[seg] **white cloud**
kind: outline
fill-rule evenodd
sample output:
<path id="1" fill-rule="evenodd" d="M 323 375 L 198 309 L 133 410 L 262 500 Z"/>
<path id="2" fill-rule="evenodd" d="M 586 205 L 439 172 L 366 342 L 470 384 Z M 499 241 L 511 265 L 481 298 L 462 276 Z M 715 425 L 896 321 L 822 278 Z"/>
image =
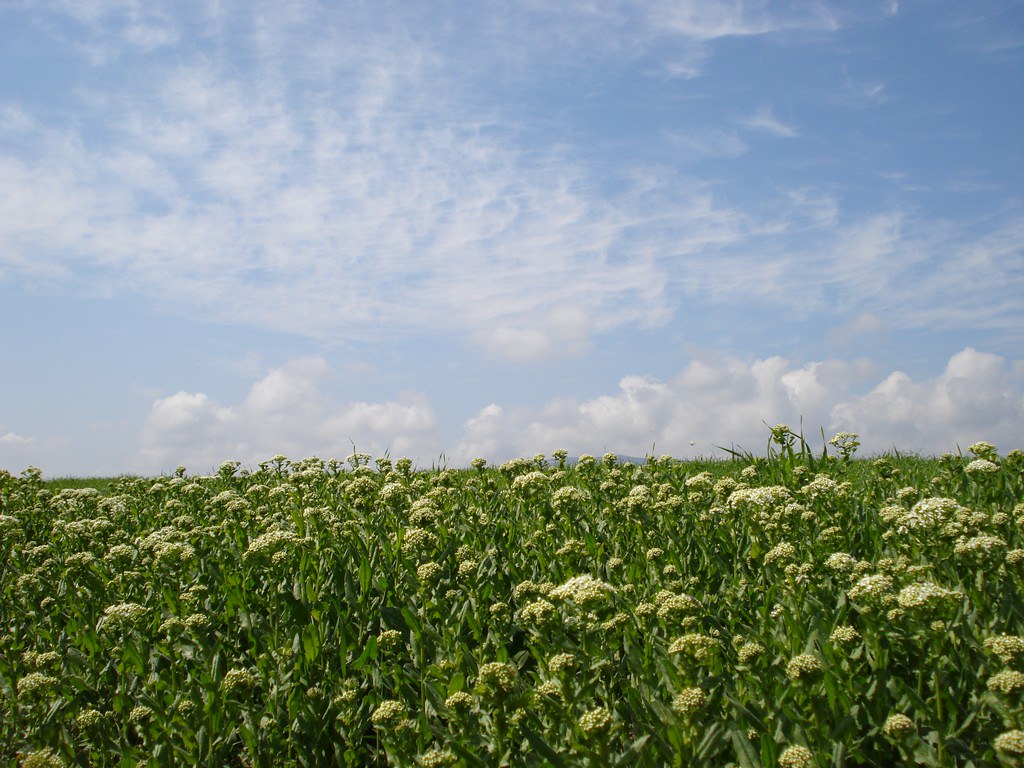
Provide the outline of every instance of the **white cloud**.
<path id="1" fill-rule="evenodd" d="M 680 456 L 717 453 L 716 448 L 736 445 L 759 453 L 767 442 L 767 425 L 786 422 L 795 429 L 802 421 L 807 439 L 820 450 L 820 431 L 852 430 L 862 435 L 863 453 L 882 452 L 893 448 L 937 454 L 980 439 L 994 441 L 1005 450 L 1017 447 L 1024 430 L 1024 364 L 1008 364 L 1004 358 L 967 349 L 951 357 L 945 372 L 933 379 L 915 381 L 902 372 L 891 373 L 865 396 L 853 394 L 876 377 L 876 366 L 868 360 L 828 360 L 797 366 L 778 356 L 748 362 L 734 357 L 710 355 L 691 361 L 673 381 L 663 382 L 640 376 L 624 376 L 616 393 L 587 400 L 557 399 L 540 408 L 505 408 L 492 404 L 467 421 L 455 459 L 463 463 L 478 455 L 494 461 L 563 447 L 572 453 L 613 451 L 638 456 L 652 451 Z"/>
<path id="2" fill-rule="evenodd" d="M 645 455 L 649 451 L 679 456 L 722 454 L 718 447 L 762 451 L 768 439 L 767 425 L 786 422 L 796 429 L 801 423 L 809 441 L 820 451 L 820 432 L 853 431 L 861 434 L 862 456 L 894 449 L 937 455 L 985 439 L 1004 451 L 1024 447 L 1024 363 L 968 348 L 952 356 L 943 371 L 933 377 L 914 378 L 899 370 L 881 374 L 873 361 L 834 359 L 798 364 L 778 356 L 752 360 L 707 352 L 694 357 L 671 381 L 633 374 L 622 378 L 616 391 L 584 400 L 559 396 L 540 406 L 489 404 L 465 421 L 456 450 L 443 443 L 434 410 L 422 394 L 412 393 L 380 402 L 344 401 L 326 393 L 326 383 L 336 380 L 333 370 L 320 358 L 297 359 L 265 372 L 237 403 L 221 403 L 203 393 L 183 391 L 156 399 L 141 431 L 139 453 L 127 464 L 89 445 L 87 435 L 68 440 L 38 440 L 9 431 L 0 435 L 0 466 L 16 469 L 34 464 L 48 471 L 115 474 L 127 470 L 145 473 L 168 472 L 181 463 L 196 472 L 207 472 L 229 458 L 253 466 L 278 452 L 295 459 L 316 455 L 325 458 L 348 456 L 353 447 L 373 455 L 409 456 L 428 466 L 446 453 L 453 465 L 463 466 L 479 455 L 492 462 L 564 448 L 573 453 Z M 124 446 L 125 435 L 111 436 Z"/>
<path id="3" fill-rule="evenodd" d="M 0 132 L 11 135 L 25 134 L 31 131 L 35 126 L 35 122 L 31 116 L 20 106 L 14 103 L 0 103 Z"/>
<path id="4" fill-rule="evenodd" d="M 839 24 L 824 3 L 769 4 L 755 0 L 730 0 L 711 2 L 703 0 L 607 0 L 551 3 L 534 1 L 520 4 L 525 13 L 509 14 L 501 36 L 503 55 L 515 57 L 523 69 L 539 65 L 534 52 L 538 49 L 557 51 L 560 67 L 585 66 L 597 57 L 614 56 L 636 60 L 658 49 L 660 56 L 658 65 L 647 72 L 660 77 L 692 79 L 702 75 L 706 63 L 712 56 L 714 43 L 725 38 L 816 32 L 831 33 L 838 29 Z"/>
<path id="5" fill-rule="evenodd" d="M 10 431 L 9 431 L 0 436 L 0 445 L 7 446 L 16 446 L 27 445 L 35 441 L 30 437 L 24 437 Z"/>
<path id="6" fill-rule="evenodd" d="M 690 131 L 671 131 L 666 137 L 673 147 L 677 148 L 682 159 L 691 161 L 719 157 L 738 157 L 748 151 L 748 146 L 736 133 L 717 128 L 704 128 Z"/>
<path id="7" fill-rule="evenodd" d="M 430 463 L 440 455 L 436 418 L 430 405 L 422 395 L 412 393 L 388 402 L 334 402 L 322 393 L 318 384 L 333 376 L 329 367 L 322 358 L 296 359 L 269 371 L 252 385 L 242 402 L 232 405 L 221 404 L 202 393 L 179 392 L 156 400 L 142 430 L 141 447 L 133 469 L 142 473 L 166 472 L 180 464 L 199 472 L 207 471 L 232 458 L 252 467 L 278 452 L 294 459 L 315 455 L 325 458 L 342 458 L 352 452 L 353 442 L 358 450 L 376 455 L 409 456 Z"/>
<path id="8" fill-rule="evenodd" d="M 740 124 L 752 129 L 763 131 L 780 138 L 794 138 L 800 135 L 797 129 L 783 123 L 774 114 L 773 109 L 769 106 L 764 106 L 752 115 L 739 120 Z"/>
<path id="9" fill-rule="evenodd" d="M 529 334 L 544 333 L 530 318 L 572 307 L 581 314 L 599 314 L 605 327 L 665 315 L 664 270 L 646 249 L 629 249 L 630 232 L 651 216 L 642 191 L 614 201 L 591 197 L 575 161 L 565 150 L 525 151 L 476 114 L 452 121 L 446 96 L 419 88 L 439 75 L 414 50 L 391 57 L 370 44 L 332 66 L 354 70 L 322 84 L 337 91 L 335 106 L 294 105 L 273 81 L 238 79 L 207 62 L 176 69 L 156 94 L 125 105 L 118 150 L 91 146 L 72 131 L 41 131 L 34 152 L 1 157 L 0 201 L 9 214 L 0 227 L 0 262 L 11 273 L 29 279 L 63 276 L 103 290 L 141 292 L 170 307 L 231 323 L 252 324 L 319 337 L 363 337 L 431 326 L 471 333 L 486 325 Z M 682 207 L 703 208 L 705 200 L 692 194 Z M 555 345 L 579 348 L 579 332 Z M 519 355 L 523 344 L 499 344 Z M 701 221 L 689 229 L 699 237 Z"/>
<path id="10" fill-rule="evenodd" d="M 682 304 L 699 302 L 714 309 L 740 297 L 767 302 L 800 319 L 838 302 L 840 315 L 877 314 L 892 328 L 951 327 L 1019 329 L 1024 216 L 1010 205 L 984 221 L 941 221 L 900 208 L 845 215 L 833 191 L 801 185 L 742 203 L 715 179 L 695 179 L 667 170 L 618 165 L 609 177 L 573 143 L 537 138 L 537 128 L 458 65 L 480 49 L 445 48 L 415 27 L 416 13 L 349 9 L 351 26 L 325 23 L 331 14 L 313 3 L 265 12 L 242 5 L 207 18 L 165 19 L 142 3 L 94 1 L 57 4 L 87 26 L 121 35 L 129 22 L 189 28 L 262 61 L 258 68 L 231 67 L 215 54 L 152 59 L 152 78 L 89 94 L 95 101 L 69 104 L 86 130 L 9 105 L 0 119 L 11 131 L 34 129 L 0 153 L 0 276 L 28 282 L 66 283 L 97 293 L 138 293 L 172 311 L 229 324 L 269 328 L 321 339 L 367 340 L 440 327 L 517 361 L 578 353 L 594 338 L 615 328 L 664 324 Z M 668 36 L 700 45 L 725 36 L 836 28 L 824 5 L 737 2 L 572 3 L 466 13 L 486 33 L 488 65 L 502 69 L 511 58 L 529 63 L 534 78 L 547 77 L 555 57 L 600 56 L 621 66 Z M 741 155 L 748 146 L 729 130 L 709 127 L 668 136 L 681 159 Z M 766 107 L 746 119 L 747 126 L 782 137 L 798 133 Z M 537 44 L 533 34 L 569 37 L 565 48 Z M 580 321 L 554 321 L 568 311 Z M 237 36 L 238 25 L 256 33 Z"/>
<path id="11" fill-rule="evenodd" d="M 563 307 L 551 311 L 538 322 L 532 322 L 526 327 L 499 326 L 493 329 L 485 329 L 475 334 L 475 341 L 487 353 L 496 357 L 522 362 L 551 359 L 555 357 L 580 355 L 589 347 L 592 323 L 586 313 L 572 307 Z"/>
<path id="12" fill-rule="evenodd" d="M 884 333 L 887 329 L 885 321 L 877 315 L 867 312 L 863 312 L 829 332 L 828 337 L 831 342 L 843 347 L 847 346 L 857 339 L 874 336 Z"/>
<path id="13" fill-rule="evenodd" d="M 1021 441 L 1024 434 L 1024 370 L 1020 362 L 1011 365 L 1002 357 L 967 348 L 951 357 L 945 370 L 935 378 L 916 381 L 903 372 L 893 372 L 866 395 L 837 404 L 832 410 L 832 422 L 839 428 L 854 430 L 866 436 L 876 450 L 894 447 L 904 450 L 934 452 L 954 451 L 958 444 L 962 449 L 979 440 L 993 442 L 1003 450 L 1024 447 Z"/>
<path id="14" fill-rule="evenodd" d="M 31 465 L 38 465 L 39 458 L 38 441 L 32 436 L 27 437 L 11 431 L 0 432 L 0 469 L 12 472 L 17 472 L 26 468 Z"/>
<path id="15" fill-rule="evenodd" d="M 653 23 L 684 37 L 702 41 L 710 41 L 725 37 L 760 35 L 787 30 L 806 29 L 833 31 L 837 28 L 837 23 L 828 12 L 826 6 L 820 3 L 805 3 L 792 12 L 780 11 L 778 5 L 770 7 L 763 3 L 740 0 L 728 0 L 724 2 L 707 2 L 703 0 L 671 0 L 644 4 L 648 9 Z"/>
<path id="16" fill-rule="evenodd" d="M 878 106 L 886 102 L 888 98 L 886 90 L 887 86 L 885 82 L 875 79 L 865 79 L 861 77 L 854 77 L 851 73 L 847 64 L 843 64 L 841 69 L 843 77 L 842 89 L 830 97 L 832 101 L 846 105 L 852 108 L 862 108 Z"/>
<path id="17" fill-rule="evenodd" d="M 70 16 L 92 37 L 85 42 L 75 39 L 73 45 L 87 53 L 93 64 L 101 64 L 121 54 L 120 40 L 133 48 L 149 51 L 173 44 L 179 39 L 180 32 L 170 16 L 156 4 L 131 0 L 51 0 L 40 4 Z"/>

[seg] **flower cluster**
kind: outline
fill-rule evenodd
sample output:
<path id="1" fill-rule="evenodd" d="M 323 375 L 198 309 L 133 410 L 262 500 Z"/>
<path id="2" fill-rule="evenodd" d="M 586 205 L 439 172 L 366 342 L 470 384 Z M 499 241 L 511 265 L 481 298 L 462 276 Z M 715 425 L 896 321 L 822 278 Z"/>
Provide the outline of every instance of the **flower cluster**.
<path id="1" fill-rule="evenodd" d="M 737 651 L 737 657 L 740 664 L 746 664 L 750 661 L 764 654 L 766 649 L 762 644 L 756 641 L 746 641 L 741 644 Z"/>
<path id="2" fill-rule="evenodd" d="M 501 662 L 490 662 L 481 666 L 479 672 L 479 682 L 486 689 L 493 693 L 507 694 L 512 691 L 515 686 L 518 674 L 515 667 L 509 663 Z"/>
<path id="3" fill-rule="evenodd" d="M 586 491 L 574 486 L 564 486 L 559 488 L 552 494 L 551 501 L 552 507 L 556 510 L 560 511 L 580 509 L 589 501 L 589 496 Z"/>
<path id="4" fill-rule="evenodd" d="M 799 654 L 791 659 L 787 664 L 786 669 L 787 676 L 794 681 L 808 679 L 816 676 L 823 671 L 822 663 L 817 657 L 811 654 Z"/>
<path id="5" fill-rule="evenodd" d="M 1016 729 L 1002 733 L 995 738 L 994 745 L 998 751 L 1009 755 L 1018 756 L 1024 755 L 1024 731 Z"/>
<path id="6" fill-rule="evenodd" d="M 894 738 L 901 738 L 915 730 L 915 726 L 913 722 L 907 715 L 900 713 L 895 713 L 888 717 L 882 727 L 882 732 L 887 736 Z"/>
<path id="7" fill-rule="evenodd" d="M 19 679 L 17 683 L 17 691 L 20 696 L 33 697 L 53 692 L 59 686 L 59 681 L 56 677 L 50 676 L 37 672 L 31 672 Z"/>
<path id="8" fill-rule="evenodd" d="M 556 610 L 554 605 L 546 599 L 540 598 L 526 604 L 519 612 L 519 616 L 523 621 L 540 625 L 547 624 L 555 618 Z"/>
<path id="9" fill-rule="evenodd" d="M 42 749 L 25 752 L 21 757 L 19 764 L 22 768 L 64 768 L 65 764 L 63 760 L 58 753 L 49 748 Z"/>
<path id="10" fill-rule="evenodd" d="M 782 541 L 766 553 L 764 557 L 765 564 L 769 564 L 777 560 L 781 560 L 785 561 L 792 560 L 796 554 L 796 549 L 790 542 Z"/>
<path id="11" fill-rule="evenodd" d="M 805 747 L 798 745 L 791 745 L 782 751 L 778 759 L 778 764 L 779 768 L 813 768 L 816 764 L 813 753 Z"/>
<path id="12" fill-rule="evenodd" d="M 1024 637 L 1014 635 L 1000 634 L 985 639 L 983 646 L 999 657 L 1005 664 L 1009 664 L 1024 656 Z"/>
<path id="13" fill-rule="evenodd" d="M 701 605 L 696 599 L 689 595 L 685 594 L 670 594 L 658 601 L 657 612 L 658 617 L 664 620 L 674 616 L 681 616 L 691 614 L 697 612 L 701 609 Z"/>
<path id="14" fill-rule="evenodd" d="M 462 691 L 457 691 L 448 696 L 445 702 L 445 707 L 453 711 L 467 711 L 473 709 L 476 705 L 476 699 L 469 693 Z"/>
<path id="15" fill-rule="evenodd" d="M 237 668 L 233 668 L 226 673 L 222 682 L 222 690 L 227 694 L 243 694 L 248 692 L 258 685 L 259 680 L 256 674 L 252 670 Z"/>
<path id="16" fill-rule="evenodd" d="M 965 468 L 965 472 L 970 476 L 974 478 L 978 478 L 998 472 L 999 468 L 998 464 L 988 460 L 979 458 L 969 462 Z"/>
<path id="17" fill-rule="evenodd" d="M 437 563 L 432 561 L 428 561 L 420 564 L 417 568 L 417 577 L 420 582 L 426 584 L 434 581 L 439 578 L 443 571 L 442 567 Z"/>
<path id="18" fill-rule="evenodd" d="M 591 735 L 607 730 L 612 725 L 612 716 L 608 709 L 604 707 L 597 707 L 589 710 L 582 715 L 577 722 L 580 729 L 584 734 Z"/>
<path id="19" fill-rule="evenodd" d="M 451 752 L 438 749 L 431 749 L 421 755 L 417 758 L 417 763 L 424 768 L 443 768 L 451 765 L 455 762 L 456 758 Z"/>
<path id="20" fill-rule="evenodd" d="M 670 654 L 685 654 L 696 660 L 705 660 L 712 656 L 718 649 L 720 645 L 718 639 L 699 633 L 688 633 L 672 642 L 668 650 Z"/>
<path id="21" fill-rule="evenodd" d="M 897 596 L 897 602 L 904 609 L 925 608 L 934 608 L 953 604 L 960 601 L 963 596 L 960 592 L 949 590 L 930 582 L 919 582 L 903 588 Z"/>
<path id="22" fill-rule="evenodd" d="M 144 606 L 131 602 L 124 602 L 106 607 L 104 615 L 100 620 L 97 628 L 112 631 L 131 628 L 140 624 L 148 617 L 149 611 Z"/>
<path id="23" fill-rule="evenodd" d="M 282 561 L 282 556 L 292 547 L 298 543 L 299 539 L 298 535 L 292 531 L 280 528 L 271 528 L 250 542 L 245 555 L 249 559 L 270 557 L 277 562 Z"/>
<path id="24" fill-rule="evenodd" d="M 402 702 L 395 700 L 384 700 L 378 706 L 372 714 L 371 721 L 376 728 L 383 730 L 393 728 L 398 725 L 407 718 L 408 714 L 407 708 Z"/>
<path id="25" fill-rule="evenodd" d="M 891 593 L 894 583 L 890 576 L 883 574 L 872 574 L 861 577 L 847 593 L 849 598 L 855 602 L 861 603 L 867 606 L 884 606 L 890 604 L 895 599 Z"/>
<path id="26" fill-rule="evenodd" d="M 406 529 L 402 540 L 402 551 L 405 553 L 410 553 L 429 548 L 433 546 L 436 542 L 436 536 L 429 531 L 423 528 L 413 526 Z"/>
<path id="27" fill-rule="evenodd" d="M 989 678 L 987 682 L 987 686 L 990 691 L 996 691 L 1008 694 L 1019 690 L 1024 689 L 1024 673 L 1016 670 L 1006 669 Z"/>
<path id="28" fill-rule="evenodd" d="M 573 578 L 551 591 L 549 596 L 553 599 L 564 600 L 570 600 L 581 606 L 585 606 L 605 601 L 616 590 L 612 586 L 589 575 L 582 575 Z"/>
<path id="29" fill-rule="evenodd" d="M 842 625 L 844 626 L 837 626 L 832 632 L 830 636 L 830 641 L 839 645 L 849 645 L 856 642 L 860 639 L 860 634 L 856 629 L 850 626 Z"/>
<path id="30" fill-rule="evenodd" d="M 698 687 L 690 687 L 682 690 L 673 698 L 672 709 L 677 713 L 686 715 L 694 713 L 704 708 L 707 704 L 707 695 L 704 690 Z"/>

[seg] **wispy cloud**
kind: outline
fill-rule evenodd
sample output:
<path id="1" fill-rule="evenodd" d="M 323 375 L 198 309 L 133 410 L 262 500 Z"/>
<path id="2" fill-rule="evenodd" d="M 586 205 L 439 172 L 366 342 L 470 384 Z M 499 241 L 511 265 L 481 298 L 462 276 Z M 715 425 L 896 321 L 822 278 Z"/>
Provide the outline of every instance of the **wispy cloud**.
<path id="1" fill-rule="evenodd" d="M 654 23 L 682 36 L 702 41 L 714 40 L 725 37 L 760 35 L 787 30 L 807 29 L 832 31 L 838 28 L 838 23 L 824 3 L 809 3 L 798 6 L 782 7 L 737 0 L 710 3 L 699 0 L 685 0 L 681 2 L 656 2 L 648 5 L 650 16 Z"/>
<path id="2" fill-rule="evenodd" d="M 849 219 L 833 194 L 801 186 L 747 209 L 719 203 L 700 181 L 671 176 L 639 177 L 613 196 L 591 194 L 595 184 L 572 153 L 562 149 L 527 150 L 481 123 L 420 125 L 421 113 L 402 115 L 399 106 L 416 81 L 397 75 L 392 97 L 354 95 L 344 111 L 295 110 L 273 97 L 246 98 L 252 86 L 218 77 L 206 66 L 180 71 L 152 111 L 136 111 L 124 122 L 119 149 L 89 147 L 75 133 L 41 130 L 34 155 L 0 156 L 1 269 L 10 278 L 75 282 L 96 291 L 140 292 L 169 308 L 218 320 L 325 338 L 367 338 L 434 326 L 481 339 L 493 330 L 490 348 L 521 358 L 581 351 L 589 336 L 629 324 L 654 325 L 668 321 L 682 296 L 699 296 L 705 303 L 752 295 L 794 311 L 822 308 L 838 288 L 844 311 L 883 313 L 893 328 L 973 324 L 1010 330 L 1020 316 L 1022 217 L 1011 205 L 982 223 L 928 220 L 906 210 Z M 567 308 L 578 314 L 577 332 L 544 320 Z"/>
<path id="3" fill-rule="evenodd" d="M 51 27 L 51 31 L 67 46 L 79 52 L 94 66 L 107 65 L 127 52 L 150 52 L 173 45 L 180 40 L 182 29 L 172 14 L 158 5 L 137 0 L 45 0 L 35 5 L 36 10 L 48 11 L 56 18 L 71 18 L 76 24 L 74 31 L 57 31 L 57 27 Z"/>
<path id="4" fill-rule="evenodd" d="M 672 147 L 678 149 L 681 157 L 684 161 L 700 160 L 705 158 L 726 157 L 737 157 L 747 152 L 749 148 L 748 144 L 739 137 L 736 132 L 716 127 L 711 127 L 688 131 L 670 131 L 665 136 Z"/>
<path id="5" fill-rule="evenodd" d="M 855 77 L 850 71 L 849 66 L 844 63 L 841 69 L 843 77 L 843 87 L 840 94 L 836 94 L 833 98 L 847 105 L 854 107 L 873 107 L 885 103 L 887 99 L 887 84 L 882 80 L 863 77 Z"/>
<path id="6" fill-rule="evenodd" d="M 962 8 L 960 13 L 942 25 L 944 31 L 949 33 L 952 40 L 959 48 L 992 58 L 1008 58 L 1019 62 L 1024 54 L 1024 31 L 1019 22 L 1019 9 L 999 2 L 980 2 Z"/>
<path id="7" fill-rule="evenodd" d="M 764 106 L 752 115 L 737 121 L 742 125 L 748 128 L 769 133 L 774 136 L 782 138 L 794 138 L 800 135 L 797 129 L 782 122 L 774 115 L 773 109 L 769 106 Z"/>
<path id="8" fill-rule="evenodd" d="M 504 325 L 479 331 L 476 336 L 476 342 L 488 353 L 497 357 L 521 362 L 547 360 L 561 356 L 581 354 L 590 346 L 590 336 L 593 319 L 584 312 L 569 305 L 528 320 L 521 327 Z"/>
<path id="9" fill-rule="evenodd" d="M 327 79 L 322 86 L 338 90 L 337 106 L 295 103 L 275 85 L 276 75 L 240 80 L 209 61 L 171 69 L 153 98 L 123 105 L 116 149 L 91 146 L 75 132 L 54 130 L 41 133 L 33 156 L 8 157 L 0 191 L 14 215 L 3 225 L 5 267 L 23 273 L 64 272 L 82 281 L 142 291 L 189 311 L 199 311 L 223 321 L 266 325 L 308 335 L 362 335 L 397 328 L 445 325 L 471 333 L 490 323 L 513 331 L 533 315 L 571 306 L 599 328 L 665 317 L 663 248 L 634 247 L 635 239 L 667 213 L 649 205 L 649 189 L 634 188 L 607 200 L 588 193 L 593 183 L 564 149 L 527 150 L 490 120 L 448 106 L 443 90 L 427 86 L 438 74 L 414 51 L 374 58 L 372 45 L 367 57 L 351 51 L 345 80 Z M 706 197 L 694 193 L 672 203 L 692 243 L 720 238 L 725 216 L 706 210 Z M 558 341 L 557 333 L 532 346 L 545 350 Z"/>
<path id="10" fill-rule="evenodd" d="M 841 347 L 846 347 L 859 338 L 868 337 L 875 337 L 886 332 L 887 328 L 885 321 L 879 316 L 866 312 L 859 314 L 851 320 L 842 324 L 829 333 L 829 340 Z"/>
<path id="11" fill-rule="evenodd" d="M 55 6 L 120 43 L 131 23 L 199 28 L 194 39 L 215 41 L 186 57 L 153 55 L 147 80 L 83 91 L 93 100 L 72 104 L 87 131 L 10 102 L 0 114 L 0 129 L 19 136 L 0 156 L 0 272 L 7 280 L 66 282 L 86 291 L 142 294 L 170 310 L 233 324 L 266 327 L 322 339 L 373 339 L 438 328 L 478 342 L 485 350 L 519 361 L 583 352 L 595 336 L 617 328 L 665 325 L 683 302 L 712 307 L 752 298 L 803 316 L 834 304 L 851 317 L 870 312 L 893 328 L 971 324 L 1011 332 L 1020 319 L 1022 213 L 1010 204 L 985 221 L 943 220 L 896 204 L 849 213 L 834 186 L 780 182 L 756 201 L 722 193 L 720 179 L 676 172 L 673 162 L 748 154 L 758 133 L 781 138 L 802 137 L 802 129 L 765 104 L 736 123 L 670 132 L 666 140 L 672 163 L 625 159 L 612 170 L 600 170 L 568 130 L 541 141 L 515 102 L 481 96 L 485 84 L 460 66 L 478 51 L 470 34 L 446 53 L 406 15 L 355 9 L 347 27 L 325 5 L 296 4 L 279 18 L 228 3 L 224 12 L 169 19 L 128 1 Z M 484 60 L 505 84 L 540 87 L 516 61 L 544 70 L 574 47 L 631 61 L 669 36 L 703 45 L 723 37 L 837 28 L 825 5 L 580 2 L 553 9 L 549 4 L 471 15 L 467 22 L 495 52 Z M 538 16 L 561 18 L 538 34 L 567 36 L 566 48 L 526 48 Z M 226 45 L 241 47 L 259 67 L 232 67 L 217 52 Z M 619 37 L 618 49 L 597 44 Z"/>

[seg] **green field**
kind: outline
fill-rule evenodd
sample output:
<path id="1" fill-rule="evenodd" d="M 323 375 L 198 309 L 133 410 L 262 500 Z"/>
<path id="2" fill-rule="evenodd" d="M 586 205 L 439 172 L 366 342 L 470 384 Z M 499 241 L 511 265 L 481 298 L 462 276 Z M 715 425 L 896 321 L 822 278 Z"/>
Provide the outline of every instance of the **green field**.
<path id="1" fill-rule="evenodd" d="M 411 463 L 355 454 L 344 461 L 272 459 L 248 470 L 228 461 L 217 474 L 45 482 L 38 470 L 0 474 L 0 765 L 405 766 L 990 766 L 1019 764 L 1024 752 L 1024 454 L 977 443 L 966 452 L 930 459 L 894 454 L 858 460 L 855 436 L 843 435 L 817 453 L 787 428 L 775 427 L 765 456 L 690 463 L 657 456 L 635 466 L 609 455 L 567 463 L 563 452 L 464 470 L 414 470 Z"/>

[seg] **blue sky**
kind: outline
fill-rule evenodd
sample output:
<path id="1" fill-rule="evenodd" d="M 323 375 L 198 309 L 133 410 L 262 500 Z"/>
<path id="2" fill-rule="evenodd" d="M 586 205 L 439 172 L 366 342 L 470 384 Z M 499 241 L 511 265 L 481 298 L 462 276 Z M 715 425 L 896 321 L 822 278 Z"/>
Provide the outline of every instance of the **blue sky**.
<path id="1" fill-rule="evenodd" d="M 869 453 L 892 448 L 938 454 L 985 438 L 1004 451 L 1024 445 L 1024 16 L 1019 2 L 933 0 L 829 2 L 567 0 L 563 2 L 145 2 L 130 0 L 0 2 L 0 321 L 5 331 L 0 396 L 0 465 L 16 472 L 32 464 L 52 475 L 211 469 L 230 458 L 252 465 L 272 455 L 343 457 L 353 450 L 455 464 L 544 452 L 709 455 L 719 444 L 763 448 L 769 423 L 803 423 L 809 433 L 856 430 Z"/>

